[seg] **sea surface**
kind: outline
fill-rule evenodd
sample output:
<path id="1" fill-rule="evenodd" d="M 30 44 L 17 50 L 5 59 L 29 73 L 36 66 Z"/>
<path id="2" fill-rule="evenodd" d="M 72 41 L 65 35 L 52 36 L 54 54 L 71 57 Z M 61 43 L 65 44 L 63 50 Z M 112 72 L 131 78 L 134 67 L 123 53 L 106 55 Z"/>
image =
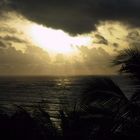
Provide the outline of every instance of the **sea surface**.
<path id="1" fill-rule="evenodd" d="M 79 98 L 79 96 L 83 91 L 89 81 L 94 83 L 95 78 L 104 78 L 104 76 L 29 76 L 18 76 L 12 77 L 0 77 L 0 106 L 3 106 L 9 108 L 9 110 L 13 107 L 19 105 L 21 105 L 26 108 L 30 110 L 30 108 L 40 105 L 44 106 L 50 114 L 51 118 L 55 123 L 59 122 L 58 117 L 58 111 L 65 106 L 68 106 L 73 107 Z M 123 76 L 109 76 L 122 90 L 129 99 L 131 96 L 135 91 L 135 87 L 132 85 L 130 80 Z"/>

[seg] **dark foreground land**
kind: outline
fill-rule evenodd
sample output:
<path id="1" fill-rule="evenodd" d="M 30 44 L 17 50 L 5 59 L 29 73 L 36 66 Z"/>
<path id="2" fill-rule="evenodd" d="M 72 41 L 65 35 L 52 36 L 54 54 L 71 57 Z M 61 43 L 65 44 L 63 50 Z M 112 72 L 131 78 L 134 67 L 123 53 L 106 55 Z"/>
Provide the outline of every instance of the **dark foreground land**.
<path id="1" fill-rule="evenodd" d="M 80 96 L 73 107 L 70 107 L 60 108 L 58 116 L 60 120 L 60 129 L 54 125 L 49 115 L 43 105 L 39 103 L 38 107 L 33 108 L 32 113 L 28 112 L 24 107 L 20 106 L 15 106 L 15 112 L 9 114 L 6 109 L 1 107 L 0 114 L 0 139 L 2 138 L 3 140 L 7 139 L 22 140 L 77 140 L 114 140 L 127 139 L 136 140 L 134 139 L 140 140 L 140 106 L 139 101 L 140 103 L 139 91 L 136 92 L 129 100 L 121 90 L 111 79 L 107 78 L 103 78 L 101 79 L 96 79 L 94 83 L 89 82 L 87 87 L 85 88 L 83 93 Z"/>

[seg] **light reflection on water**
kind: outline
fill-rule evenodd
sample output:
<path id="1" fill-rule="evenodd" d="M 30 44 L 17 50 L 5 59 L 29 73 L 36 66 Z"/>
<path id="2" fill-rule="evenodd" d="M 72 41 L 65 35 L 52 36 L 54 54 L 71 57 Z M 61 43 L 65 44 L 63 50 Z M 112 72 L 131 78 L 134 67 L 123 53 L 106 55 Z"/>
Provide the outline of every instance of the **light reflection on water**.
<path id="1" fill-rule="evenodd" d="M 50 114 L 51 118 L 55 124 L 59 127 L 60 125 L 60 121 L 58 117 L 59 111 L 63 107 L 70 102 L 74 102 L 75 99 L 80 92 L 81 89 L 79 85 L 78 87 L 74 78 L 56 77 L 7 77 L 3 77 L 1 78 L 0 79 L 0 104 L 5 106 L 9 108 L 14 105 L 21 105 L 27 109 L 27 110 L 31 111 L 31 108 L 33 108 L 36 106 L 40 105 L 45 108 L 46 111 Z"/>
<path id="2" fill-rule="evenodd" d="M 77 100 L 78 96 L 82 93 L 87 81 L 93 82 L 95 78 L 95 76 L 85 76 L 81 77 L 0 77 L 0 104 L 8 107 L 9 108 L 13 105 L 21 105 L 30 110 L 40 104 L 43 108 L 44 107 L 47 112 L 49 112 L 51 119 L 59 128 L 60 126 L 60 121 L 58 117 L 58 116 L 60 109 L 64 108 L 67 106 L 72 106 Z M 128 87 L 125 88 L 125 84 L 123 84 L 124 86 L 124 90 L 126 89 L 128 93 Z M 122 81 L 119 77 L 116 81 Z"/>

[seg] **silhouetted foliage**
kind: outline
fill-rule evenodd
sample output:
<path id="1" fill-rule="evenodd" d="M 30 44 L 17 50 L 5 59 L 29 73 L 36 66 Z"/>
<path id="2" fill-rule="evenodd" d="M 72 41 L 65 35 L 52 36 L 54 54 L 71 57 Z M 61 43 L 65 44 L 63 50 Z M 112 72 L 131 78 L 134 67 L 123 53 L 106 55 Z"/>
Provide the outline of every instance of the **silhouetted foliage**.
<path id="1" fill-rule="evenodd" d="M 0 138 L 2 138 L 5 140 L 9 139 L 20 140 L 47 140 L 51 139 L 52 140 L 56 138 L 57 136 L 56 128 L 54 126 L 51 121 L 49 116 L 47 112 L 46 113 L 43 109 L 37 108 L 38 109 L 34 112 L 37 112 L 35 116 L 35 113 L 33 116 L 27 111 L 22 107 L 18 106 L 15 113 L 11 115 L 6 114 L 6 111 L 0 112 Z M 38 117 L 37 115 L 38 113 Z"/>
<path id="2" fill-rule="evenodd" d="M 110 79 L 104 78 L 106 79 L 99 79 L 95 80 L 95 83 L 89 83 L 83 94 L 81 101 L 81 107 L 82 109 L 90 114 L 90 118 L 95 122 L 92 124 L 96 124 L 98 129 L 94 129 L 96 128 L 94 126 L 92 132 L 94 138 L 101 140 L 99 139 L 110 139 L 129 138 L 133 139 L 140 138 L 140 122 L 139 124 L 140 118 L 140 107 L 136 104 L 130 99 L 129 101 L 125 95 L 117 85 Z"/>
<path id="3" fill-rule="evenodd" d="M 122 50 L 119 54 L 113 61 L 113 65 L 120 65 L 121 67 L 119 71 L 125 73 L 132 74 L 132 75 L 140 80 L 140 49 L 137 47 L 133 47 L 135 48 L 129 48 Z"/>
<path id="4" fill-rule="evenodd" d="M 113 61 L 113 65 L 120 65 L 121 67 L 119 71 L 122 73 L 126 73 L 130 75 L 133 80 L 133 81 L 134 86 L 140 86 L 140 48 L 136 47 L 132 47 L 134 48 L 128 48 L 121 51 L 118 55 Z M 137 89 L 135 93 L 135 94 L 132 95 L 131 100 L 134 103 L 140 106 L 140 89 Z"/>
<path id="5" fill-rule="evenodd" d="M 43 106 L 38 106 L 38 108 L 34 108 L 34 110 L 32 114 L 22 107 L 18 105 L 15 113 L 11 115 L 7 115 L 5 111 L 0 111 L 0 137 L 4 137 L 5 139 L 24 140 L 34 139 L 35 140 L 59 140 L 57 139 L 66 140 L 77 139 L 84 140 L 88 140 L 92 139 L 99 140 L 106 140 L 135 139 L 140 138 L 140 107 L 132 101 L 127 99 L 126 97 L 119 87 L 110 79 L 106 78 L 102 79 L 96 79 L 94 83 L 90 83 L 86 85 L 88 85 L 81 96 L 80 104 L 78 101 L 72 109 L 68 107 L 65 109 L 61 109 L 59 113 L 59 117 L 61 121 L 61 129 L 62 133 L 59 132 L 51 120 L 49 114 L 41 107 Z"/>

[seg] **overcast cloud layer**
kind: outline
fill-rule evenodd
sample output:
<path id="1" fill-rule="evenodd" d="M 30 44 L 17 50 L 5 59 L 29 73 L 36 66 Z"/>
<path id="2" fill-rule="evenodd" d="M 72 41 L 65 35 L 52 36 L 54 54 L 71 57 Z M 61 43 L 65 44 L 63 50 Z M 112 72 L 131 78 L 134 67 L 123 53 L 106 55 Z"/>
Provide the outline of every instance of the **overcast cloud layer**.
<path id="1" fill-rule="evenodd" d="M 63 29 L 71 33 L 80 33 L 89 32 L 94 29 L 95 29 L 95 25 L 99 23 L 101 21 L 110 20 L 121 21 L 135 27 L 140 25 L 140 1 L 138 0 L 1 0 L 0 4 L 2 9 L 5 11 L 9 9 L 11 9 L 17 11 L 21 13 L 26 17 L 31 20 L 51 27 Z"/>

